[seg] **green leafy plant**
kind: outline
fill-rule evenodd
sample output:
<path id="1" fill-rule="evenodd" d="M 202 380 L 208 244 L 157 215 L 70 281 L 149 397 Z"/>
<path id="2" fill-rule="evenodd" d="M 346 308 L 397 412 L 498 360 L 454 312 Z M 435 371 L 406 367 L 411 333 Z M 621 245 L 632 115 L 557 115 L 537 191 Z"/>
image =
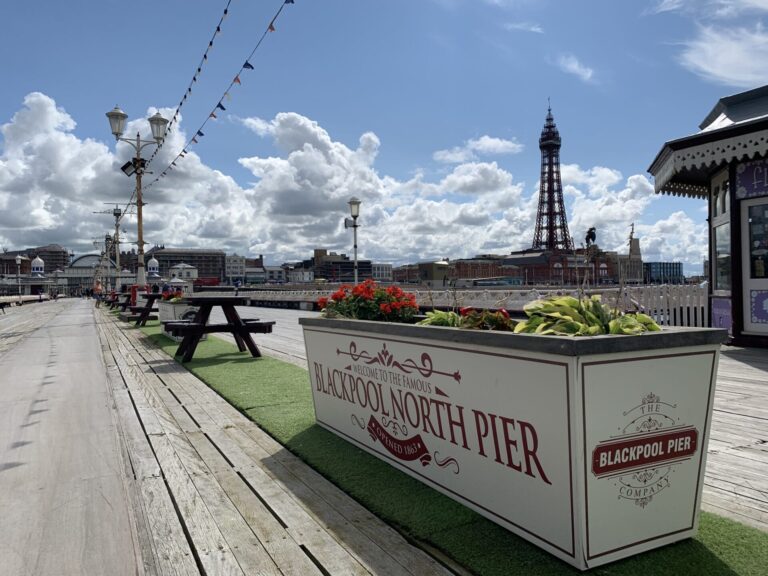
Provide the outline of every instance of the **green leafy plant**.
<path id="1" fill-rule="evenodd" d="M 457 327 L 468 329 L 511 331 L 514 329 L 516 322 L 511 319 L 507 311 L 503 309 L 495 310 L 478 310 L 471 308 L 461 308 L 457 314 L 455 311 L 433 311 L 425 313 L 427 317 L 416 324 L 423 325 Z"/>
<path id="2" fill-rule="evenodd" d="M 603 334 L 628 335 L 660 330 L 659 326 L 650 316 L 640 313 L 622 313 L 616 308 L 612 309 L 602 303 L 599 295 L 594 295 L 590 298 L 580 299 L 570 296 L 560 296 L 534 301 L 525 305 L 524 310 L 529 319 L 517 324 L 513 330 L 517 333 L 530 333 L 581 336 L 591 336 Z"/>
<path id="3" fill-rule="evenodd" d="M 407 293 L 397 286 L 392 286 L 385 288 L 378 285 L 372 280 L 367 280 L 355 286 L 343 285 L 328 298 L 322 298 L 318 299 L 318 305 L 322 310 L 325 317 L 339 317 L 355 319 L 395 322 L 409 322 L 418 311 L 415 294 Z"/>

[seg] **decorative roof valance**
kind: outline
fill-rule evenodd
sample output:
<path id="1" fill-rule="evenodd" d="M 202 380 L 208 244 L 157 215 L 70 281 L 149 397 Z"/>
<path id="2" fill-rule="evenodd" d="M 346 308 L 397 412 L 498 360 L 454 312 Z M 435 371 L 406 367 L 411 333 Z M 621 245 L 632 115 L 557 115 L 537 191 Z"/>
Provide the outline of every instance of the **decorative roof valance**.
<path id="1" fill-rule="evenodd" d="M 749 123 L 730 126 L 723 129 L 700 133 L 686 138 L 666 143 L 649 169 L 655 180 L 655 189 L 657 193 L 703 198 L 708 198 L 711 175 L 716 169 L 733 161 L 747 160 L 768 155 L 768 124 L 764 119 L 756 123 Z"/>

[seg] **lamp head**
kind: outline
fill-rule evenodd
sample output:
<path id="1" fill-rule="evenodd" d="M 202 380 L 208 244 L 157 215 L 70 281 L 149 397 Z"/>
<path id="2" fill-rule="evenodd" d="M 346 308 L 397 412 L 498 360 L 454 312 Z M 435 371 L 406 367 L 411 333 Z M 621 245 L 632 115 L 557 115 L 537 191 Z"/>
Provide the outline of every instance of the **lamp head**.
<path id="1" fill-rule="evenodd" d="M 128 117 L 117 105 L 114 109 L 106 114 L 109 120 L 111 132 L 115 137 L 117 141 L 120 138 L 124 131 L 126 121 Z"/>
<path id="2" fill-rule="evenodd" d="M 16 262 L 17 266 L 20 266 L 22 259 L 23 258 L 19 255 L 16 255 L 15 260 L 15 264 Z"/>
<path id="3" fill-rule="evenodd" d="M 350 213 L 353 218 L 357 218 L 359 215 L 360 206 L 361 202 L 357 197 L 352 197 L 348 202 L 350 209 Z"/>
<path id="4" fill-rule="evenodd" d="M 162 116 L 157 111 L 149 120 L 153 138 L 159 143 L 165 136 L 166 131 L 169 121 Z"/>

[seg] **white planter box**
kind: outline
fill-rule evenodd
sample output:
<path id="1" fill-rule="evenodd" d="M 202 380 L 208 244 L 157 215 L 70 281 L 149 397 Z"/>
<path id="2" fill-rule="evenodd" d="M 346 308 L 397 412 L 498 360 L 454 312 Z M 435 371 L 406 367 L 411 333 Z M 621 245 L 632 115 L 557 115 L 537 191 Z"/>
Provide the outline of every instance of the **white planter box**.
<path id="1" fill-rule="evenodd" d="M 587 569 L 692 536 L 697 529 L 719 348 L 726 331 L 707 329 L 673 329 L 636 336 L 607 336 L 577 338 L 486 332 L 361 321 L 302 318 L 317 423 L 579 568 Z"/>
<path id="2" fill-rule="evenodd" d="M 158 318 L 161 323 L 169 321 L 193 319 L 199 308 L 185 303 L 164 301 L 157 301 L 158 311 Z M 163 331 L 164 335 L 176 341 L 181 341 L 182 337 L 173 336 L 170 332 Z M 207 335 L 203 335 L 201 339 L 205 339 Z"/>

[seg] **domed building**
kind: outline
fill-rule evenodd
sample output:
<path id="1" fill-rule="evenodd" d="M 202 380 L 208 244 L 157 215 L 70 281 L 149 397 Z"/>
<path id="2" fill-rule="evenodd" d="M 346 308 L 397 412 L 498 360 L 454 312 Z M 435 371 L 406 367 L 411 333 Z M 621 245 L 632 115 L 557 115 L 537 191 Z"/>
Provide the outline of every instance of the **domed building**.
<path id="1" fill-rule="evenodd" d="M 38 256 L 34 258 L 31 264 L 31 273 L 32 277 L 39 278 L 43 278 L 45 275 L 44 271 L 45 267 L 44 261 Z"/>

